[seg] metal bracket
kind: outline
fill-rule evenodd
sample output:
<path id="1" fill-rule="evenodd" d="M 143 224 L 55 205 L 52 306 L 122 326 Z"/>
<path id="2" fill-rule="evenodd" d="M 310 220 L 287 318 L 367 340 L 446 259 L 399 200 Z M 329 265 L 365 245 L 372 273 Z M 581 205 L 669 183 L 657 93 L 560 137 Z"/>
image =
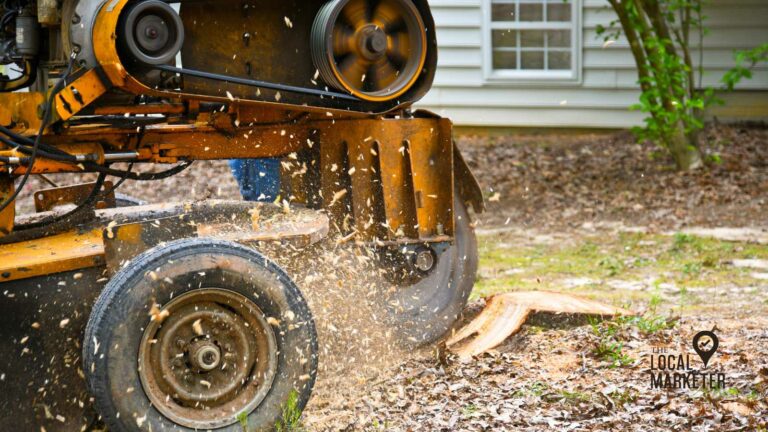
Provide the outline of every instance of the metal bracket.
<path id="1" fill-rule="evenodd" d="M 66 205 L 79 205 L 83 203 L 92 192 L 96 183 L 85 183 L 70 186 L 47 189 L 38 191 L 34 195 L 35 208 L 37 213 L 52 211 L 54 208 Z M 104 191 L 100 197 L 96 207 L 97 209 L 112 208 L 116 206 L 116 201 L 112 183 L 107 181 L 103 186 Z"/>

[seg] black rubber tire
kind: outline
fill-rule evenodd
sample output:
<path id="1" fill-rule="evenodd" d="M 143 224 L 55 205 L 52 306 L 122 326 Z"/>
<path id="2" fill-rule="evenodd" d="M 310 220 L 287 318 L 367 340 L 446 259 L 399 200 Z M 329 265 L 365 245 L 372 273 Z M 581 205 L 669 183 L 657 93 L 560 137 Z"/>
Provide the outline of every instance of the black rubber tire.
<path id="1" fill-rule="evenodd" d="M 289 326 L 283 319 L 274 330 L 278 351 L 277 373 L 268 394 L 248 418 L 249 431 L 272 430 L 281 417 L 283 407 L 294 391 L 298 393 L 298 408 L 303 409 L 308 401 L 316 378 L 318 359 L 318 344 L 315 326 L 308 305 L 298 288 L 281 268 L 254 250 L 231 242 L 206 239 L 185 239 L 154 248 L 136 257 L 112 278 L 95 304 L 86 328 L 83 350 L 84 367 L 87 383 L 98 411 L 111 432 L 158 431 L 193 431 L 169 420 L 153 407 L 144 391 L 137 367 L 139 347 L 152 303 L 165 304 L 172 298 L 200 288 L 212 287 L 228 289 L 244 296 L 256 304 L 267 317 L 283 317 L 285 311 L 292 311 L 295 317 Z M 242 432 L 241 424 L 235 423 L 215 431 Z M 174 283 L 162 282 L 169 277 Z M 301 357 L 308 361 L 297 361 Z"/>
<path id="2" fill-rule="evenodd" d="M 418 346 L 432 343 L 438 340 L 452 329 L 466 305 L 474 285 L 478 267 L 478 250 L 476 236 L 465 204 L 456 193 L 455 207 L 455 237 L 453 245 L 441 253 L 437 258 L 436 266 L 429 275 L 413 285 L 399 288 L 393 300 L 397 306 L 390 309 L 390 315 L 404 344 Z"/>

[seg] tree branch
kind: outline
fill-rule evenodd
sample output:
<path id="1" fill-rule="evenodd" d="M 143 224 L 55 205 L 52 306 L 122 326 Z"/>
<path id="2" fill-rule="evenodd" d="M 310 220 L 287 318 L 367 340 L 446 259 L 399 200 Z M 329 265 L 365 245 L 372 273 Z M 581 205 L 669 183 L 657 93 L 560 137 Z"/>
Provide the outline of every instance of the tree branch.
<path id="1" fill-rule="evenodd" d="M 652 75 L 650 70 L 648 61 L 639 36 L 631 22 L 628 12 L 621 0 L 607 0 L 611 5 L 618 16 L 636 63 L 637 65 L 639 82 L 643 92 L 649 95 L 649 103 L 656 105 L 658 103 L 655 97 L 650 93 L 652 89 L 649 81 Z"/>

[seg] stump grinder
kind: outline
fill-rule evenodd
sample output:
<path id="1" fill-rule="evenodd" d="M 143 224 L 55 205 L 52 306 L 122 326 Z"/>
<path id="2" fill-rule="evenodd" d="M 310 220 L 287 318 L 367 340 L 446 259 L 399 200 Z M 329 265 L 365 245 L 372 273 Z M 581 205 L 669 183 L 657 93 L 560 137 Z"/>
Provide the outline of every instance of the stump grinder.
<path id="1" fill-rule="evenodd" d="M 453 324 L 467 300 L 477 270 L 477 247 L 467 209 L 483 210 L 481 191 L 453 142 L 451 121 L 410 107 L 431 88 L 437 61 L 435 26 L 426 0 L 0 0 L 0 287 L 0 329 L 3 345 L 0 355 L 0 431 L 80 431 L 106 427 L 109 431 L 220 431 L 273 430 L 291 397 L 302 409 L 309 398 L 317 372 L 318 346 L 312 315 L 296 283 L 260 249 L 270 244 L 307 246 L 318 242 L 330 232 L 375 249 L 399 286 L 385 306 L 405 341 L 422 344 L 440 338 Z M 196 160 L 282 158 L 282 199 L 290 203 L 290 213 L 272 204 L 215 201 L 142 204 L 114 193 L 124 181 L 159 181 L 179 173 Z M 96 173 L 96 182 L 34 191 L 35 215 L 16 215 L 17 200 L 30 176 Z"/>

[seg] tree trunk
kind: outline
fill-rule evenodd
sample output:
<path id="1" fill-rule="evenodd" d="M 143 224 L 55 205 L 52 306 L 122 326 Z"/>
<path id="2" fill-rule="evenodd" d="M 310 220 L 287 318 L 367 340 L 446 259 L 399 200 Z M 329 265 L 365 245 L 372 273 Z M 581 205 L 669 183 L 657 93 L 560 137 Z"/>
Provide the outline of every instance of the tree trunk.
<path id="1" fill-rule="evenodd" d="M 678 123 L 673 133 L 669 134 L 666 144 L 677 165 L 678 169 L 686 171 L 698 169 L 703 166 L 703 161 L 700 152 L 696 143 L 691 141 L 685 131 L 683 123 Z"/>

